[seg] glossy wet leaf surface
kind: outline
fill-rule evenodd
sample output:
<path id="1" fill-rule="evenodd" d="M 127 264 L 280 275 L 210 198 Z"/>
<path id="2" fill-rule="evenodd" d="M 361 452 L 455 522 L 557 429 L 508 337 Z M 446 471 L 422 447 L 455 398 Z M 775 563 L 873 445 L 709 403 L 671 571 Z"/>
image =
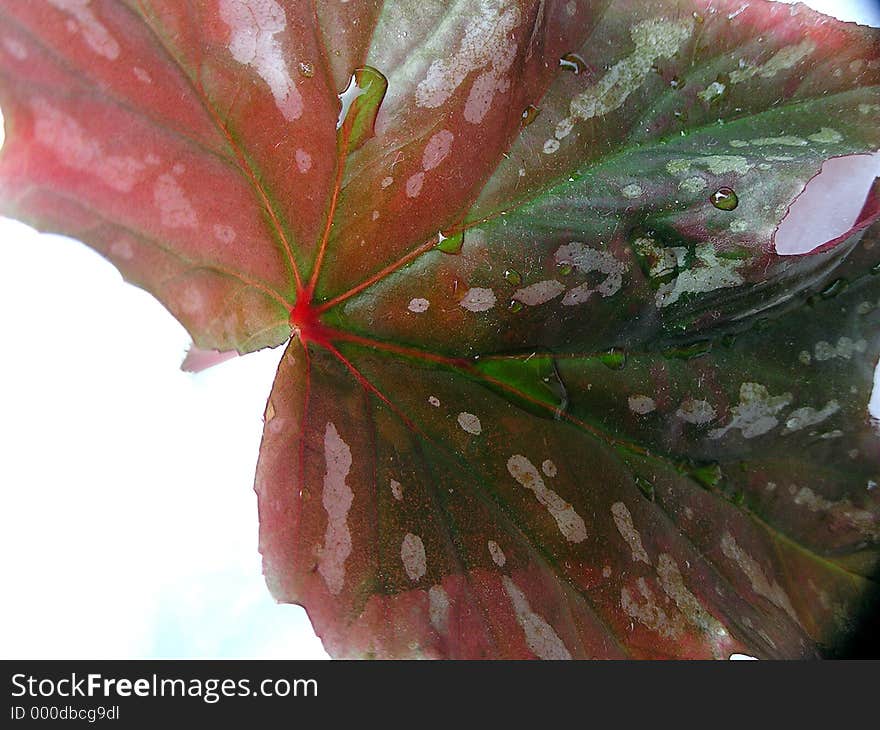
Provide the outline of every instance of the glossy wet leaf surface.
<path id="1" fill-rule="evenodd" d="M 877 31 L 836 22 L 800 7 L 762 3 L 609 0 L 307 3 L 294 0 L 20 2 L 0 1 L 0 94 L 9 136 L 0 164 L 1 212 L 81 238 L 111 259 L 129 280 L 153 292 L 187 327 L 201 350 L 246 352 L 288 342 L 268 404 L 256 482 L 265 573 L 275 598 L 303 604 L 333 656 L 486 658 L 807 656 L 840 653 L 873 612 L 880 538 L 880 430 L 868 411 L 880 346 L 880 260 L 874 191 L 848 235 L 808 256 L 779 256 L 773 234 L 796 198 L 830 158 L 874 152 L 880 145 L 880 52 Z"/>

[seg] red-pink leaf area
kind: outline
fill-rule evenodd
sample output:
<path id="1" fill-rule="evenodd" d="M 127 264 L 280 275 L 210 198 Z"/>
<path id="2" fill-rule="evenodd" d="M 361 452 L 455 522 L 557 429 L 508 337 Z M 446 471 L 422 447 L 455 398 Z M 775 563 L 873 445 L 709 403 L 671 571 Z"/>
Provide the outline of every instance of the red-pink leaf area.
<path id="1" fill-rule="evenodd" d="M 532 658 L 726 658 L 732 654 L 779 658 L 849 654 L 876 610 L 880 538 L 880 436 L 869 410 L 880 347 L 880 253 L 872 172 L 851 167 L 880 148 L 880 41 L 877 30 L 842 24 L 798 6 L 727 0 L 485 0 L 312 3 L 288 0 L 0 2 L 0 95 L 9 133 L 0 166 L 0 209 L 45 229 L 76 235 L 103 253 L 180 318 L 201 350 L 245 352 L 290 341 L 268 401 L 256 481 L 265 576 L 276 599 L 303 604 L 331 655 L 343 657 Z M 800 209 L 819 183 L 822 213 Z"/>

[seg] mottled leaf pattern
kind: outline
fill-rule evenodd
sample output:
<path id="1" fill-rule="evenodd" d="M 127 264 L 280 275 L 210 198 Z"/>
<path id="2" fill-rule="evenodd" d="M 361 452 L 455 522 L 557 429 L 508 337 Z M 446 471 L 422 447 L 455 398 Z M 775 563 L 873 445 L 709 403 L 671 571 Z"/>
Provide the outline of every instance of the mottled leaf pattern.
<path id="1" fill-rule="evenodd" d="M 838 654 L 875 608 L 880 537 L 880 430 L 868 411 L 880 349 L 880 251 L 876 187 L 850 231 L 810 255 L 778 256 L 773 235 L 794 201 L 829 159 L 880 149 L 880 41 L 876 30 L 842 24 L 798 6 L 726 0 L 364 0 L 333 4 L 300 0 L 52 0 L 30 3 L 1 0 L 0 95 L 9 134 L 0 165 L 0 210 L 43 228 L 77 235 L 113 261 L 128 279 L 152 292 L 190 329 L 197 349 L 244 352 L 289 341 L 269 400 L 256 482 L 265 573 L 275 598 L 304 605 L 331 655 L 343 657 L 530 658 L 725 658 L 734 653 L 783 658 Z"/>

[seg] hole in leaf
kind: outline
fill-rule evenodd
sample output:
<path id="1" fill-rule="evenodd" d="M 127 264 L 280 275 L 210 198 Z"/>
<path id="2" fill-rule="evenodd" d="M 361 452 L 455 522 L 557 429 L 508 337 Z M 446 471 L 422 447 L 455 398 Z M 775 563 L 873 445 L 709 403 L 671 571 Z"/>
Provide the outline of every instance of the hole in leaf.
<path id="1" fill-rule="evenodd" d="M 871 193 L 871 189 L 880 172 L 880 152 L 873 155 L 853 155 L 830 159 L 824 163 L 820 172 L 807 185 L 801 194 L 795 199 L 774 235 L 775 248 L 779 255 L 800 255 L 816 252 L 833 245 L 849 235 L 863 223 L 867 225 L 870 214 L 866 209 L 876 206 L 876 196 Z"/>

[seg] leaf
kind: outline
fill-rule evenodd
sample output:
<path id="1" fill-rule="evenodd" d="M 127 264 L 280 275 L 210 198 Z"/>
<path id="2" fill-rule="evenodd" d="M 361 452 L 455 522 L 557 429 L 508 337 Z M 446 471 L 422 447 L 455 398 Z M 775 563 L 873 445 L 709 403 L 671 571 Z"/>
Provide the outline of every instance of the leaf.
<path id="1" fill-rule="evenodd" d="M 256 481 L 264 571 L 276 599 L 303 604 L 333 656 L 489 658 L 808 656 L 842 654 L 875 610 L 880 538 L 880 433 L 868 409 L 880 346 L 880 258 L 877 187 L 848 231 L 810 255 L 779 256 L 773 238 L 788 210 L 827 161 L 880 148 L 880 58 L 877 31 L 835 22 L 799 6 L 691 0 L 372 2 L 338 4 L 269 0 L 19 3 L 0 1 L 0 96 L 10 135 L 0 163 L 1 212 L 84 239 L 178 315 L 201 350 L 246 352 L 290 340 L 268 402 Z"/>

